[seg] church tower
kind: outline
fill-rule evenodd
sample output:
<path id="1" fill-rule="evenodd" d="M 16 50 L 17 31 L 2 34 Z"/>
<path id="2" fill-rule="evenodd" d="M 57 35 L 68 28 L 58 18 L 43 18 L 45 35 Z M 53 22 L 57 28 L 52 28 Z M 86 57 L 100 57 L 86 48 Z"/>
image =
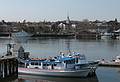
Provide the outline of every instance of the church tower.
<path id="1" fill-rule="evenodd" d="M 68 33 L 70 33 L 71 29 L 71 23 L 69 15 L 67 15 L 66 25 L 65 26 L 67 34 Z"/>
<path id="2" fill-rule="evenodd" d="M 71 24 L 70 19 L 68 14 L 67 17 L 66 24 L 70 24 L 69 25 Z"/>

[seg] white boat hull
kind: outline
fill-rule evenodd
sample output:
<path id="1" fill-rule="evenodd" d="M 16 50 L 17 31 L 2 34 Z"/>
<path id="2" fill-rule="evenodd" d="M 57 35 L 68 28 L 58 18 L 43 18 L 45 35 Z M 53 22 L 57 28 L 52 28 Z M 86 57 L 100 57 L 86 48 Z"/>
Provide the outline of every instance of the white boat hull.
<path id="1" fill-rule="evenodd" d="M 37 69 L 33 68 L 35 69 L 27 68 L 18 68 L 18 73 L 23 74 L 37 75 L 44 76 L 53 76 L 66 77 L 87 77 L 90 71 L 90 69 L 86 69 L 71 71 L 57 70 L 47 70 Z"/>

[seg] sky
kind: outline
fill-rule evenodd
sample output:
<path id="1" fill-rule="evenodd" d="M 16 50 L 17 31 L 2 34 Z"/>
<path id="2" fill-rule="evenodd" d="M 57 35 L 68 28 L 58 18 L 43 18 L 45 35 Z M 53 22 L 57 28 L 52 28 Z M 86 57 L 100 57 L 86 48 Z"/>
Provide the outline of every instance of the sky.
<path id="1" fill-rule="evenodd" d="M 81 20 L 85 19 L 92 20 L 114 20 L 116 17 L 119 21 L 120 19 L 120 0 L 0 0 L 0 20 L 13 21 L 23 21 L 25 19 L 27 21 L 42 21 L 46 20 L 47 21 L 51 21 L 66 20 L 67 16 L 68 14 L 70 18 L 72 20 Z"/>

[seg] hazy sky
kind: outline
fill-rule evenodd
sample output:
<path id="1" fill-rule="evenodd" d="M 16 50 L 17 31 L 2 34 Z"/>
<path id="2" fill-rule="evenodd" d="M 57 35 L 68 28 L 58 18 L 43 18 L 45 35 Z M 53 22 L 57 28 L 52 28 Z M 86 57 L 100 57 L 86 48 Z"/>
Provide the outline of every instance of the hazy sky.
<path id="1" fill-rule="evenodd" d="M 98 19 L 99 20 L 113 20 L 114 18 L 118 18 L 119 21 L 120 17 L 120 0 L 0 0 L 0 20 L 5 19 L 3 20 L 10 21 L 23 21 L 21 20 L 26 19 L 28 21 L 41 21 L 46 20 L 50 21 L 65 20 L 67 15 L 68 12 L 70 17 L 73 20 L 81 20 L 85 19 L 94 20 Z"/>

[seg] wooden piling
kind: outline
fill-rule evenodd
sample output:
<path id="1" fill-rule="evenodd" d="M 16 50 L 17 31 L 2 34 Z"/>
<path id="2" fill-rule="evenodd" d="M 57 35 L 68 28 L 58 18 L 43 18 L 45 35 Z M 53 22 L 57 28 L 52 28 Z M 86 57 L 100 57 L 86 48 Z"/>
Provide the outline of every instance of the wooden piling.
<path id="1" fill-rule="evenodd" d="M 18 62 L 16 58 L 17 57 L 11 56 L 6 56 L 1 58 L 0 59 L 0 80 L 10 76 L 18 75 Z"/>

